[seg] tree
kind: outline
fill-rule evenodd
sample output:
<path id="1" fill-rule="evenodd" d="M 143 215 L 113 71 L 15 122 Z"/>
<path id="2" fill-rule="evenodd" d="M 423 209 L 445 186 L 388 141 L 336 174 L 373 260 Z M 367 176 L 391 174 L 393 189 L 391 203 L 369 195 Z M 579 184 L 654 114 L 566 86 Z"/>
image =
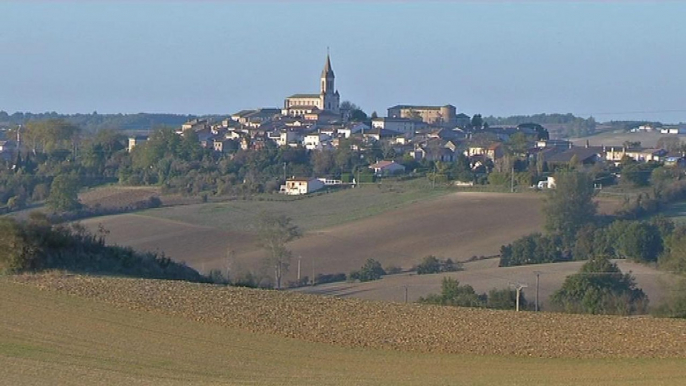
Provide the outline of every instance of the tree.
<path id="1" fill-rule="evenodd" d="M 562 254 L 560 248 L 560 243 L 557 237 L 544 236 L 539 233 L 535 233 L 530 235 L 522 237 L 511 244 L 501 247 L 501 257 L 499 266 L 503 267 L 557 262 L 562 260 Z"/>
<path id="2" fill-rule="evenodd" d="M 543 210 L 545 215 L 545 229 L 552 234 L 560 237 L 564 247 L 570 248 L 574 243 L 575 237 L 579 229 L 585 225 L 595 220 L 597 205 L 593 200 L 594 192 L 593 182 L 589 174 L 578 172 L 562 172 L 555 175 L 556 188 L 549 190 L 548 196 L 544 202 Z"/>
<path id="3" fill-rule="evenodd" d="M 425 274 L 429 274 L 443 272 L 450 272 L 457 271 L 462 269 L 461 263 L 457 263 L 450 259 L 443 260 L 431 255 L 424 257 L 421 263 L 417 266 L 416 270 L 418 275 Z"/>
<path id="4" fill-rule="evenodd" d="M 292 254 L 290 250 L 285 247 L 287 243 L 301 236 L 301 232 L 296 225 L 292 224 L 292 219 L 284 215 L 276 215 L 268 212 L 264 212 L 258 217 L 257 232 L 258 245 L 264 249 L 267 253 L 266 263 L 274 269 L 274 276 L 276 288 L 280 289 L 283 275 L 288 271 Z"/>
<path id="5" fill-rule="evenodd" d="M 81 205 L 78 199 L 79 181 L 78 177 L 71 175 L 58 175 L 53 180 L 50 188 L 50 192 L 47 201 L 47 205 L 55 211 L 66 211 L 78 209 Z"/>
<path id="6" fill-rule="evenodd" d="M 474 129 L 480 129 L 484 126 L 484 121 L 481 114 L 474 114 L 471 119 L 470 124 L 470 126 Z"/>
<path id="7" fill-rule="evenodd" d="M 614 254 L 617 258 L 626 258 L 641 263 L 655 262 L 663 249 L 663 243 L 659 228 L 652 224 L 645 222 L 623 220 L 625 221 L 616 221 L 607 229 L 608 235 L 608 239 L 613 241 L 612 245 Z"/>
<path id="8" fill-rule="evenodd" d="M 564 311 L 576 313 L 632 315 L 645 313 L 647 308 L 648 300 L 644 292 L 636 286 L 634 277 L 629 274 L 623 274 L 619 269 L 616 264 L 611 262 L 607 257 L 595 257 L 583 265 L 579 273 L 567 277 L 561 289 L 555 292 L 551 298 L 552 304 Z"/>

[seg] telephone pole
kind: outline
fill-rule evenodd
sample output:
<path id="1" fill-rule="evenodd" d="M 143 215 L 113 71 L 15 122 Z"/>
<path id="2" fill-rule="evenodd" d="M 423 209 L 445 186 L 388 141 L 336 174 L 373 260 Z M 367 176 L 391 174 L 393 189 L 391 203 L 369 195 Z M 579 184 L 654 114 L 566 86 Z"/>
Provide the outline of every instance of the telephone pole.
<path id="1" fill-rule="evenodd" d="M 511 193 L 514 193 L 514 161 L 512 166 L 511 173 Z"/>
<path id="2" fill-rule="evenodd" d="M 539 291 L 540 277 L 541 271 L 534 271 L 534 272 L 536 276 L 536 287 L 535 306 L 535 311 L 539 312 Z"/>

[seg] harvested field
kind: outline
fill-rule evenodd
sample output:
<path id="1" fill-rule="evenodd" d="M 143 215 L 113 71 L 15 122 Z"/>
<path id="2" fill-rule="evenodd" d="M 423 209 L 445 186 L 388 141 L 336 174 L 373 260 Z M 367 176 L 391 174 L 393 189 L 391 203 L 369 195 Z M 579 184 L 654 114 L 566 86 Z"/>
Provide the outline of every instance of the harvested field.
<path id="1" fill-rule="evenodd" d="M 205 262 L 220 261 L 224 264 L 227 254 L 228 245 L 240 255 L 254 251 L 256 247 L 253 235 L 246 233 L 224 231 L 219 229 L 194 225 L 163 219 L 153 218 L 136 214 L 123 214 L 93 218 L 82 221 L 83 225 L 92 230 L 96 230 L 101 223 L 109 231 L 108 242 L 121 245 L 129 246 L 142 251 L 161 252 L 177 261 L 185 262 L 198 270 L 207 271 L 213 267 L 209 262 L 205 268 Z"/>
<path id="2" fill-rule="evenodd" d="M 402 206 L 371 217 L 327 228 L 311 230 L 304 237 L 289 244 L 295 257 L 301 257 L 302 274 L 348 272 L 361 266 L 369 258 L 374 258 L 386 266 L 392 265 L 408 268 L 420 262 L 423 257 L 430 254 L 463 262 L 473 256 L 498 254 L 501 246 L 523 235 L 540 230 L 542 222 L 540 194 L 513 194 L 460 192 Z M 119 215 L 86 220 L 82 223 L 94 231 L 101 222 L 110 232 L 109 242 L 146 250 L 161 251 L 178 261 L 184 261 L 195 268 L 206 272 L 210 269 L 225 269 L 234 265 L 256 270 L 262 267 L 264 252 L 257 247 L 250 232 L 251 225 L 242 214 L 233 220 L 233 212 L 227 211 L 223 221 L 235 224 L 232 229 L 243 229 L 225 231 L 212 227 L 136 214 Z M 601 210 L 610 211 L 616 205 L 616 201 L 601 201 Z M 288 279 L 295 279 L 297 262 L 294 257 Z M 235 261 L 227 261 L 227 250 L 236 251 Z M 173 210 L 177 208 L 161 208 L 155 212 Z M 215 204 L 208 204 L 207 209 L 213 209 Z"/>
<path id="3" fill-rule="evenodd" d="M 122 208 L 131 206 L 139 202 L 146 201 L 154 196 L 159 196 L 160 192 L 160 188 L 147 186 L 141 187 L 113 186 L 105 186 L 84 191 L 79 194 L 79 199 L 82 204 L 91 207 L 100 207 L 109 209 L 114 208 Z"/>
<path id="4" fill-rule="evenodd" d="M 76 295 L 127 308 L 155 312 L 257 333 L 350 347 L 472 355 L 498 355 L 549 358 L 686 358 L 686 321 L 648 318 L 576 315 L 504 311 L 376 302 L 237 288 L 169 281 L 54 275 L 13 276 L 14 281 L 26 283 L 44 289 Z"/>
<path id="5" fill-rule="evenodd" d="M 218 322 L 202 323 L 189 318 L 127 309 L 92 299 L 72 296 L 53 291 L 39 291 L 35 286 L 12 283 L 0 277 L 0 378 L 3 384 L 22 386 L 55 384 L 66 385 L 296 385 L 308 384 L 325 385 L 493 385 L 526 386 L 537 384 L 564 386 L 589 385 L 681 385 L 686 377 L 686 360 L 661 358 L 617 359 L 524 358 L 520 357 L 460 355 L 352 348 L 302 341 L 269 334 L 257 334 L 222 326 Z"/>

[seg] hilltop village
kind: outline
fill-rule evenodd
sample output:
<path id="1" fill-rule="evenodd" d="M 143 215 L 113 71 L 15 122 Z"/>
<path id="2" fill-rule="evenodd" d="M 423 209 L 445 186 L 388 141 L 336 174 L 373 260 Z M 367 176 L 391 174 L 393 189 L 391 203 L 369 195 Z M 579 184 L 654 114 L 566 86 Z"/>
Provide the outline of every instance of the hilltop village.
<path id="1" fill-rule="evenodd" d="M 456 184 L 465 185 L 498 181 L 500 176 L 487 177 L 493 172 L 500 173 L 533 171 L 531 175 L 519 176 L 516 183 L 541 187 L 553 187 L 555 182 L 546 178 L 545 172 L 574 164 L 589 166 L 601 163 L 618 166 L 624 158 L 640 163 L 653 161 L 673 165 L 684 163 L 683 152 L 676 146 L 669 146 L 668 140 L 656 148 L 643 148 L 639 142 L 627 142 L 620 144 L 591 144 L 587 141 L 583 146 L 576 146 L 568 140 L 552 139 L 547 127 L 534 123 L 524 123 L 517 125 L 488 125 L 479 113 L 469 116 L 450 104 L 438 106 L 400 104 L 387 108 L 386 116 L 381 117 L 374 113 L 369 116 L 353 103 L 343 101 L 335 85 L 337 80 L 328 54 L 320 78 L 320 93 L 296 93 L 285 98 L 281 108 L 267 107 L 240 111 L 219 122 L 212 122 L 206 119 L 192 119 L 176 130 L 181 137 L 192 131 L 202 146 L 218 153 L 233 153 L 238 150 L 260 150 L 269 147 L 287 147 L 326 152 L 345 146 L 358 154 L 375 147 L 374 159 L 365 159 L 369 169 L 376 177 L 408 173 L 440 163 L 462 163 L 463 172 L 453 176 Z M 329 185 L 355 181 L 354 170 L 340 170 L 334 175 L 290 176 L 280 191 L 287 194 L 307 194 Z M 679 134 L 684 130 L 678 127 L 656 128 L 649 125 L 640 125 L 630 131 L 649 132 L 655 130 L 665 134 Z M 146 141 L 148 136 L 129 137 L 128 150 Z M 348 179 L 340 175 L 354 173 Z"/>

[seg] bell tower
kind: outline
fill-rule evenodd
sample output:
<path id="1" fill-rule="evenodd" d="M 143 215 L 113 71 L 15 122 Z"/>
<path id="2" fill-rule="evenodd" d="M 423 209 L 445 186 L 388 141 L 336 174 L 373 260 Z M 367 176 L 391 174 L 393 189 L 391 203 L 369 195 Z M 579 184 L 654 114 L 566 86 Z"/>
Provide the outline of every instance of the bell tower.
<path id="1" fill-rule="evenodd" d="M 335 88 L 335 76 L 331 65 L 330 56 L 327 48 L 327 55 L 325 64 L 321 76 L 321 92 L 320 96 L 323 109 L 338 114 L 340 111 L 340 96 L 338 92 Z"/>
<path id="2" fill-rule="evenodd" d="M 321 94 L 333 94 L 335 89 L 334 86 L 335 76 L 331 66 L 330 57 L 327 52 L 327 56 L 325 65 L 321 75 Z"/>

